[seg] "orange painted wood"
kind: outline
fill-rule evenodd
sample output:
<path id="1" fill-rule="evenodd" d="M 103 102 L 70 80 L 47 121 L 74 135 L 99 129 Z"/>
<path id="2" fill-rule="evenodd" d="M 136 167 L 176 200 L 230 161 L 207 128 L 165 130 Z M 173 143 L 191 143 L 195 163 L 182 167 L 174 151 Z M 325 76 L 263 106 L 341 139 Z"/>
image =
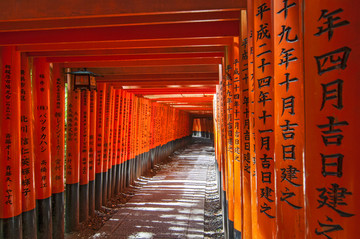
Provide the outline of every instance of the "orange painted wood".
<path id="1" fill-rule="evenodd" d="M 132 61 L 136 60 L 159 59 L 168 59 L 197 58 L 219 57 L 223 57 L 223 52 L 205 52 L 203 53 L 179 53 L 157 54 L 144 54 L 122 55 L 112 55 L 90 56 L 62 56 L 48 57 L 46 58 L 48 62 L 60 63 L 67 62 L 82 62 L 115 61 Z M 1 45 L 1 40 L 0 43 Z"/>
<path id="2" fill-rule="evenodd" d="M 80 95 L 81 99 L 81 103 L 80 124 L 80 185 L 85 185 L 89 183 L 89 156 L 90 122 L 90 91 L 88 90 L 82 90 Z"/>
<path id="3" fill-rule="evenodd" d="M 50 66 L 43 57 L 34 59 L 33 73 L 32 73 L 34 81 L 35 91 L 34 103 L 35 127 L 34 141 L 35 157 L 35 177 L 36 199 L 45 199 L 51 196 L 51 139 L 50 122 L 51 118 L 50 107 Z"/>
<path id="4" fill-rule="evenodd" d="M 50 81 L 50 107 L 51 117 L 50 115 L 51 123 L 51 169 L 52 189 L 52 193 L 59 193 L 64 191 L 64 153 L 65 143 L 64 139 L 65 129 L 65 90 L 64 77 L 62 73 L 59 65 L 54 64 L 52 69 L 52 73 Z"/>
<path id="5" fill-rule="evenodd" d="M 21 163 L 22 159 L 20 154 L 21 150 L 20 113 L 20 53 L 16 51 L 14 47 L 1 47 L 0 50 L 1 87 L 1 100 L 0 109 L 1 115 L 0 120 L 1 149 L 0 160 L 1 164 L 0 171 L 1 178 L 0 197 L 1 206 L 0 213 L 0 218 L 9 218 L 20 215 L 22 211 L 22 193 L 21 182 L 22 178 L 21 171 L 22 168 Z"/>
<path id="6" fill-rule="evenodd" d="M 96 127 L 96 173 L 100 173 L 104 172 L 103 160 L 104 154 L 104 139 L 105 117 L 105 113 L 106 91 L 107 87 L 106 83 L 97 83 L 97 108 Z"/>
<path id="7" fill-rule="evenodd" d="M 106 75 L 103 77 L 98 78 L 99 83 L 100 82 L 105 81 L 111 82 L 109 81 L 126 80 L 151 80 L 153 81 L 154 79 L 159 80 L 163 80 L 190 79 L 194 79 L 192 78 L 199 79 L 214 79 L 212 80 L 218 79 L 218 72 L 209 72 L 211 73 L 206 72 L 194 73 L 195 72 L 189 73 L 174 73 L 170 75 L 168 73 L 166 74 L 137 74 L 121 75 L 120 71 L 118 75 Z"/>
<path id="8" fill-rule="evenodd" d="M 114 143 L 115 131 L 114 127 L 115 115 L 114 117 L 115 111 L 115 98 L 116 90 L 111 86 L 112 92 L 110 100 L 110 113 L 109 118 L 110 116 L 109 123 L 110 125 L 108 149 L 109 149 L 108 154 L 108 168 L 111 169 L 114 164 L 115 159 L 113 154 L 114 152 Z"/>
<path id="9" fill-rule="evenodd" d="M 255 140 L 255 89 L 254 62 L 254 2 L 251 0 L 247 0 L 247 25 L 248 47 L 247 45 L 248 53 L 248 74 L 249 96 L 249 113 L 250 151 L 250 170 L 251 178 L 250 182 L 251 186 L 251 232 L 252 238 L 257 238 L 259 235 L 258 229 L 259 229 L 258 225 L 257 204 L 258 206 L 257 189 L 256 163 Z M 245 233 L 245 238 L 248 237 Z"/>
<path id="10" fill-rule="evenodd" d="M 121 141 L 121 137 L 122 117 L 123 114 L 122 111 L 123 111 L 122 102 L 123 91 L 121 90 L 116 90 L 115 105 L 118 104 L 118 106 L 115 106 L 115 110 L 117 107 L 118 113 L 117 119 L 116 123 L 114 120 L 114 126 L 116 129 L 116 133 L 114 141 L 114 145 L 116 152 L 115 150 L 113 156 L 114 154 L 115 164 L 113 165 L 117 165 L 120 164 L 120 160 L 121 156 L 120 154 L 121 150 L 120 147 Z M 115 118 L 117 114 L 115 112 Z"/>
<path id="11" fill-rule="evenodd" d="M 156 39 L 152 40 L 132 41 L 118 41 L 94 42 L 72 43 L 43 44 L 30 44 L 17 46 L 16 49 L 21 52 L 48 51 L 78 50 L 110 49 L 142 48 L 153 47 L 162 48 L 175 47 L 198 46 L 223 46 L 230 45 L 232 41 L 230 37 L 209 37 L 205 38 L 194 38 L 172 39 Z"/>
<path id="12" fill-rule="evenodd" d="M 104 142 L 103 167 L 103 172 L 107 172 L 109 169 L 110 155 L 109 155 L 111 148 L 110 150 L 111 145 L 110 141 L 111 127 L 111 105 L 112 105 L 111 101 L 113 92 L 113 88 L 111 86 L 107 86 L 106 88 L 105 101 L 105 110 L 104 129 Z"/>
<path id="13" fill-rule="evenodd" d="M 305 1 L 304 20 L 304 31 L 305 87 L 305 107 L 306 111 L 305 120 L 306 126 L 305 130 L 306 180 L 307 223 L 306 234 L 308 238 L 358 238 L 359 205 L 360 186 L 358 182 L 359 177 L 358 168 L 359 163 L 357 154 L 360 113 L 357 104 L 359 81 L 358 61 L 359 57 L 358 31 L 360 24 L 358 17 L 358 3 L 351 1 L 332 1 L 324 0 L 316 2 Z M 311 8 L 306 7 L 311 4 Z"/>
<path id="14" fill-rule="evenodd" d="M 241 86 L 242 77 L 240 73 L 240 46 L 239 37 L 235 37 L 231 51 L 233 56 L 230 63 L 233 70 L 232 71 L 231 77 L 233 80 L 233 118 L 234 122 L 233 127 L 233 137 L 234 159 L 233 163 L 234 169 L 233 168 L 234 186 L 234 229 L 238 231 L 238 232 L 242 232 L 242 228 L 243 224 L 242 215 L 243 212 L 242 207 L 242 180 L 243 182 L 242 173 L 242 163 L 241 156 L 242 152 L 241 148 L 242 142 L 242 135 L 243 131 L 241 117 L 241 113 L 242 109 L 241 104 L 241 95 L 242 91 Z"/>
<path id="15" fill-rule="evenodd" d="M 247 16 L 246 11 L 242 10 L 241 13 L 240 48 L 239 56 L 240 74 L 240 90 L 240 101 L 241 107 L 240 111 L 241 137 L 241 161 L 242 165 L 241 169 L 242 179 L 242 205 L 243 213 L 242 238 L 252 238 L 251 201 L 251 172 L 250 141 L 250 122 L 249 118 L 250 114 L 249 89 L 249 70 L 248 53 Z"/>
<path id="16" fill-rule="evenodd" d="M 62 63 L 64 67 L 75 68 L 87 67 L 88 68 L 113 67 L 148 66 L 176 66 L 181 65 L 185 66 L 190 65 L 204 65 L 221 64 L 221 57 L 202 57 L 200 58 L 185 58 L 163 59 L 146 59 L 142 60 L 112 61 L 108 61 L 86 62 L 68 62 Z"/>
<path id="17" fill-rule="evenodd" d="M 97 121 L 97 91 L 93 90 L 92 90 L 90 94 L 90 116 L 89 143 L 89 181 L 91 181 L 95 180 L 96 169 L 96 165 L 97 161 L 96 162 L 97 146 L 97 133 L 96 135 L 97 127 L 96 123 Z"/>
<path id="18" fill-rule="evenodd" d="M 305 184 L 304 179 L 305 148 L 304 127 L 304 87 L 303 64 L 303 34 L 302 30 L 303 26 L 302 18 L 303 10 L 303 0 L 295 0 L 290 2 L 273 2 L 272 11 L 274 18 L 274 37 L 273 41 L 274 51 L 274 81 L 275 123 L 275 141 L 276 193 L 276 199 L 277 209 L 276 213 L 277 233 L 277 238 L 305 238 L 305 213 L 304 188 Z"/>
<path id="19" fill-rule="evenodd" d="M 68 92 L 68 103 L 67 110 L 68 108 L 67 117 L 67 145 L 66 168 L 66 184 L 72 184 L 79 183 L 80 179 L 80 123 L 81 101 L 80 90 L 73 91 L 71 88 Z"/>
<path id="20" fill-rule="evenodd" d="M 255 88 L 254 98 L 255 106 L 255 138 L 257 186 L 257 192 L 258 202 L 257 207 L 258 221 L 257 225 L 259 229 L 258 238 L 275 238 L 276 232 L 276 221 L 275 182 L 274 159 L 274 102 L 273 91 L 274 81 L 273 68 L 274 66 L 272 40 L 274 37 L 272 32 L 271 7 L 271 0 L 259 0 L 254 2 L 254 66 Z"/>
<path id="21" fill-rule="evenodd" d="M 226 83 L 225 87 L 226 91 L 225 90 L 226 118 L 226 139 L 227 155 L 226 159 L 227 175 L 227 179 L 228 187 L 227 185 L 228 205 L 228 219 L 234 223 L 234 86 L 233 71 L 232 62 L 234 55 L 233 51 L 230 49 L 228 49 L 228 54 L 225 59 L 226 67 L 225 73 Z"/>
<path id="22" fill-rule="evenodd" d="M 224 46 L 196 46 L 178 47 L 174 47 L 161 47 L 163 48 L 155 47 L 148 48 L 142 47 L 137 48 L 103 49 L 99 49 L 77 50 L 68 50 L 46 51 L 39 51 L 29 52 L 26 54 L 30 57 L 58 57 L 63 56 L 61 57 L 70 56 L 100 56 L 123 55 L 140 55 L 149 54 L 153 55 L 160 54 L 190 53 L 224 53 Z"/>
<path id="23" fill-rule="evenodd" d="M 217 11 L 225 9 L 236 9 L 245 8 L 246 4 L 245 2 L 239 1 L 225 0 L 220 2 L 215 0 L 203 0 L 186 2 L 179 0 L 172 0 L 169 4 L 165 4 L 162 2 L 155 2 L 149 5 L 147 0 L 138 0 L 130 4 L 126 2 L 111 0 L 105 4 L 100 4 L 94 0 L 87 1 L 83 0 L 69 3 L 65 5 L 61 5 L 51 2 L 42 0 L 38 2 L 39 6 L 35 6 L 30 3 L 22 3 L 22 4 L 10 2 L 1 2 L 0 7 L 2 9 L 10 9 L 1 16 L 1 20 L 26 19 L 44 19 L 69 18 L 70 15 L 74 18 L 104 16 L 141 15 L 151 15 L 160 12 L 179 12 L 194 11 L 206 9 L 210 11 Z M 37 7 L 42 5 L 42 8 Z M 47 8 L 47 11 L 42 10 Z M 75 8 L 77 11 L 73 12 Z"/>
<path id="24" fill-rule="evenodd" d="M 195 38 L 212 37 L 235 36 L 239 34 L 239 23 L 236 19 L 231 21 L 187 23 L 164 24 L 129 26 L 100 27 L 77 29 L 65 29 L 49 30 L 10 32 L 1 32 L 0 45 L 41 44 L 63 42 L 79 42 L 116 41 L 122 40 L 123 41 L 134 40 L 180 38 Z"/>
<path id="25" fill-rule="evenodd" d="M 218 20 L 216 21 L 233 20 L 238 19 L 239 15 L 239 9 L 234 10 L 207 11 L 189 12 L 179 12 L 164 14 L 139 14 L 133 15 L 111 16 L 84 17 L 76 18 L 68 18 L 55 19 L 27 20 L 23 20 L 0 22 L 0 32 L 11 31 L 38 30 L 61 29 L 94 27 L 107 26 L 114 26 L 145 25 L 157 23 L 195 22 L 198 21 L 211 21 Z"/>
<path id="26" fill-rule="evenodd" d="M 21 91 L 20 95 L 21 105 L 21 129 L 21 163 L 22 169 L 21 167 L 22 183 L 21 181 L 22 189 L 22 212 L 26 212 L 32 210 L 36 207 L 35 194 L 35 180 L 34 157 L 34 127 L 33 129 L 34 117 L 32 103 L 31 84 L 30 71 L 30 64 L 32 64 L 26 56 L 22 53 L 21 58 Z"/>

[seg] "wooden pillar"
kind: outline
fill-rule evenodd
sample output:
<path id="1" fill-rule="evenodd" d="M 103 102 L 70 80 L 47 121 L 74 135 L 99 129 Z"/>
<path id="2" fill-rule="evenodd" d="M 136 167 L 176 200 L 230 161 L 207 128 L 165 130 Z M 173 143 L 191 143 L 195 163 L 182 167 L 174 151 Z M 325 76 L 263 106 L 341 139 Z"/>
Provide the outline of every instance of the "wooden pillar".
<path id="1" fill-rule="evenodd" d="M 119 128 L 119 120 L 121 108 L 121 90 L 117 89 L 114 92 L 115 97 L 114 98 L 114 106 L 113 133 L 112 154 L 112 159 L 113 157 L 112 163 L 112 167 L 113 173 L 112 177 L 113 183 L 113 195 L 116 195 L 118 192 L 118 163 L 118 148 Z"/>
<path id="2" fill-rule="evenodd" d="M 232 74 L 233 72 L 233 68 L 231 62 L 233 58 L 233 53 L 232 49 L 227 49 L 227 56 L 225 57 L 226 69 L 225 73 L 226 81 L 226 89 L 225 93 L 226 105 L 226 128 L 227 132 L 226 136 L 227 154 L 226 162 L 227 172 L 227 181 L 228 183 L 227 190 L 228 220 L 228 232 L 229 238 L 234 238 L 234 144 L 233 146 L 234 138 L 234 87 L 234 83 Z"/>
<path id="3" fill-rule="evenodd" d="M 1 141 L 0 145 L 1 149 L 0 160 L 1 165 L 0 170 L 1 183 L 0 192 L 0 224 L 1 228 L 0 237 L 5 238 L 22 238 L 22 216 L 21 218 L 22 206 L 21 169 L 21 163 L 25 152 L 21 155 L 21 149 L 20 116 L 20 53 L 15 51 L 15 47 L 0 47 L 0 60 L 1 78 L 0 95 L 1 99 L 0 110 L 1 114 L 0 121 L 0 133 Z M 34 208 L 30 202 L 30 210 Z M 29 148 L 28 155 L 31 152 Z"/>
<path id="4" fill-rule="evenodd" d="M 255 109 L 255 137 L 257 188 L 258 206 L 257 210 L 258 218 L 258 227 L 259 229 L 258 238 L 271 238 L 276 236 L 276 223 L 275 219 L 276 215 L 275 186 L 274 153 L 274 89 L 274 78 L 273 71 L 274 67 L 273 58 L 272 33 L 271 4 L 271 0 L 254 1 L 254 63 L 255 91 L 254 97 Z"/>
<path id="5" fill-rule="evenodd" d="M 240 112 L 241 142 L 241 161 L 242 165 L 241 169 L 242 179 L 242 202 L 243 210 L 242 217 L 243 221 L 242 238 L 252 238 L 252 234 L 251 207 L 251 173 L 250 142 L 250 122 L 249 117 L 250 113 L 249 108 L 250 104 L 249 99 L 249 74 L 248 70 L 249 66 L 248 59 L 248 49 L 247 26 L 247 18 L 246 11 L 242 9 L 241 14 L 241 22 L 240 37 L 241 35 L 240 44 L 239 65 L 241 77 L 240 78 L 240 106 L 241 104 Z"/>
<path id="6" fill-rule="evenodd" d="M 35 149 L 35 179 L 37 211 L 37 220 L 38 238 L 52 238 L 52 219 L 51 196 L 51 145 L 50 122 L 51 118 L 50 109 L 50 66 L 44 58 L 34 58 L 34 64 L 33 73 L 35 89 L 34 107 L 35 123 L 34 147 Z"/>
<path id="7" fill-rule="evenodd" d="M 242 136 L 243 131 L 242 127 L 241 114 L 242 107 L 241 106 L 241 81 L 239 61 L 239 37 L 234 37 L 232 46 L 233 56 L 231 60 L 231 67 L 233 68 L 231 77 L 233 80 L 233 122 L 234 120 L 233 128 L 233 132 L 234 164 L 233 162 L 234 170 L 234 175 L 233 173 L 234 181 L 234 238 L 241 238 L 243 222 L 242 219 L 242 180 L 242 175 L 241 170 L 242 166 L 241 155 Z"/>
<path id="8" fill-rule="evenodd" d="M 80 178 L 79 197 L 80 201 L 79 214 L 79 221 L 82 222 L 86 221 L 88 219 L 89 205 L 89 143 L 90 121 L 90 90 L 81 90 L 81 102 L 80 125 L 80 169 L 79 167 L 80 173 Z"/>
<path id="9" fill-rule="evenodd" d="M 96 134 L 96 164 L 95 187 L 95 209 L 99 210 L 103 204 L 102 197 L 103 191 L 104 165 L 103 167 L 104 147 L 104 139 L 105 111 L 105 107 L 106 87 L 106 83 L 97 83 L 97 103 Z"/>
<path id="10" fill-rule="evenodd" d="M 360 48 L 358 37 L 360 24 L 358 18 L 358 3 L 349 0 L 337 1 L 324 0 L 318 1 L 312 1 L 304 0 L 304 27 L 305 91 L 306 127 L 305 135 L 306 143 L 305 147 L 306 159 L 306 200 L 307 204 L 306 213 L 307 224 L 306 232 L 308 238 L 359 238 L 358 232 L 360 191 L 358 168 L 359 162 L 357 154 L 360 115 L 358 107 L 358 93 L 360 74 L 358 68 L 358 63 Z"/>
<path id="11" fill-rule="evenodd" d="M 302 6 L 302 0 L 294 0 L 290 2 L 286 1 L 274 1 L 272 9 L 274 28 L 274 37 L 273 41 L 274 53 L 274 81 L 275 123 L 275 149 L 276 183 L 277 187 L 276 192 L 276 199 L 277 209 L 276 213 L 277 233 L 277 238 L 304 238 L 305 232 L 304 171 L 304 148 L 305 144 L 304 139 L 304 92 L 303 59 Z"/>
<path id="12" fill-rule="evenodd" d="M 256 163 L 255 140 L 255 93 L 254 58 L 254 2 L 251 0 L 247 0 L 247 36 L 248 68 L 248 77 L 249 111 L 249 116 L 250 152 L 250 176 L 251 198 L 251 238 L 257 238 L 259 234 L 258 231 L 258 217 L 257 210 L 258 212 L 257 204 L 258 206 L 257 187 L 257 176 Z M 244 238 L 249 238 L 248 234 L 244 234 Z"/>
<path id="13" fill-rule="evenodd" d="M 65 224 L 65 228 L 66 232 L 70 232 L 75 231 L 79 229 L 79 190 L 80 174 L 79 176 L 80 168 L 80 114 L 81 110 L 80 91 L 76 89 L 76 91 L 71 88 L 71 84 L 69 84 L 68 96 L 67 129 L 67 146 L 66 169 L 66 201 Z"/>
<path id="14" fill-rule="evenodd" d="M 112 87 L 108 85 L 106 87 L 106 92 L 104 96 L 105 104 L 105 108 L 104 129 L 104 142 L 103 146 L 104 150 L 103 157 L 103 178 L 102 199 L 102 205 L 106 205 L 108 198 L 109 171 L 109 156 L 110 138 L 110 134 L 111 126 L 110 128 L 111 117 L 111 107 L 112 91 Z"/>
<path id="15" fill-rule="evenodd" d="M 64 226 L 65 222 L 64 213 L 65 208 L 64 187 L 64 149 L 65 143 L 64 139 L 65 129 L 65 86 L 64 77 L 58 64 L 54 64 L 52 70 L 51 82 L 50 90 L 51 88 L 50 102 L 51 106 L 50 110 L 51 114 L 50 118 L 51 120 L 51 168 L 52 190 L 52 208 L 53 216 L 52 214 L 53 226 L 52 232 L 53 234 L 53 238 L 64 238 Z"/>
<path id="16" fill-rule="evenodd" d="M 96 202 L 95 198 L 96 196 L 96 180 L 95 182 L 96 174 L 96 155 L 97 149 L 96 134 L 97 126 L 96 128 L 97 116 L 97 91 L 93 90 L 92 90 L 90 94 L 90 117 L 89 122 L 90 120 L 89 139 L 89 215 L 90 217 L 94 216 L 95 212 L 95 208 Z"/>
<path id="17" fill-rule="evenodd" d="M 30 70 L 32 62 L 25 54 L 21 54 L 21 92 L 20 96 L 21 102 L 21 156 L 22 188 L 22 222 L 23 238 L 37 238 L 36 209 L 35 190 L 34 157 L 34 147 L 33 134 L 34 130 L 33 125 L 34 123 L 32 95 L 31 93 L 32 89 L 31 85 Z"/>
<path id="18" fill-rule="evenodd" d="M 108 200 L 112 197 L 113 193 L 113 153 L 112 155 L 113 149 L 113 143 L 114 131 L 113 127 L 114 117 L 114 104 L 115 94 L 115 90 L 112 85 L 110 88 L 111 92 L 110 99 L 110 105 L 109 122 L 109 126 L 108 145 L 107 143 L 108 151 L 107 155 L 108 159 L 108 183 L 107 196 Z"/>

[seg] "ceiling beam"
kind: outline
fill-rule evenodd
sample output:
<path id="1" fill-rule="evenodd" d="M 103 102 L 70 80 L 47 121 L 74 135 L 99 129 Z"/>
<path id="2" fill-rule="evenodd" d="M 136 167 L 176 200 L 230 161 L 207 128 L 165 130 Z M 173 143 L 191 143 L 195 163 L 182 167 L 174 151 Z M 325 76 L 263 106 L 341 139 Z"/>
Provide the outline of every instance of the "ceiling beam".
<path id="1" fill-rule="evenodd" d="M 143 15 L 133 15 L 89 17 L 75 18 L 48 19 L 36 20 L 26 20 L 10 21 L 0 22 L 0 32 L 13 31 L 38 30 L 63 29 L 96 27 L 103 26 L 117 26 L 140 25 L 167 23 L 184 23 L 188 22 L 233 20 L 240 19 L 240 10 L 231 10 L 227 11 L 189 12 L 162 13 Z"/>
<path id="2" fill-rule="evenodd" d="M 63 42 L 59 42 L 55 44 L 43 43 L 45 44 L 28 44 L 20 45 L 16 47 L 18 51 L 23 52 L 53 51 L 63 51 L 84 50 L 107 49 L 117 49 L 140 48 L 162 48 L 175 47 L 208 46 L 226 46 L 232 44 L 232 37 L 227 37 L 224 36 L 220 37 L 194 38 L 170 39 L 160 39 L 128 41 L 121 41 L 113 40 L 115 41 L 97 42 L 85 42 L 79 43 L 69 42 L 65 43 Z"/>
<path id="3" fill-rule="evenodd" d="M 81 68 L 85 67 L 90 68 L 105 68 L 118 67 L 141 66 L 167 66 L 184 65 L 182 66 L 189 65 L 208 65 L 217 64 L 217 65 L 222 63 L 222 58 L 218 57 L 211 58 L 192 58 L 170 59 L 149 59 L 145 60 L 127 61 L 108 61 L 86 62 L 73 62 L 63 63 L 61 67 L 70 68 Z"/>
<path id="4" fill-rule="evenodd" d="M 232 0 L 174 0 L 155 0 L 150 2 L 147 0 L 134 0 L 130 1 L 108 0 L 104 2 L 100 2 L 97 0 L 79 0 L 75 1 L 69 0 L 60 1 L 37 0 L 35 5 L 33 1 L 0 1 L 0 9 L 3 9 L 2 14 L 0 16 L 0 21 L 13 20 L 23 20 L 50 19 L 73 18 L 85 17 L 108 16 L 137 15 L 152 14 L 162 12 L 167 13 L 171 12 L 196 11 L 218 11 L 221 9 L 246 9 L 246 0 L 240 0 L 236 1 Z"/>
<path id="5" fill-rule="evenodd" d="M 223 57 L 225 53 L 219 52 L 211 53 L 182 53 L 160 54 L 152 54 L 118 55 L 96 56 L 79 56 L 57 57 L 48 57 L 46 58 L 48 62 L 58 63 L 69 62 L 82 62 L 115 61 L 126 61 L 133 60 L 156 59 L 170 59 L 189 58 L 193 58 L 216 57 Z"/>
<path id="6" fill-rule="evenodd" d="M 28 56 L 33 57 L 40 57 L 63 56 L 93 56 L 116 55 L 147 54 L 163 54 L 186 53 L 224 53 L 224 47 L 220 46 L 189 46 L 185 47 L 179 47 L 157 48 L 134 48 L 112 49 L 107 49 L 85 50 L 81 50 L 59 51 L 47 51 L 31 52 L 27 53 Z"/>
<path id="7" fill-rule="evenodd" d="M 234 36 L 238 36 L 240 24 L 238 20 L 234 21 L 205 22 L 187 23 L 164 24 L 150 25 L 124 26 L 87 28 L 79 29 L 42 30 L 36 31 L 8 32 L 0 32 L 0 45 L 42 44 L 47 43 L 70 42 L 90 42 L 109 41 L 120 40 L 125 41 L 130 40 L 153 39 L 180 38 L 194 38 L 211 37 Z"/>
<path id="8" fill-rule="evenodd" d="M 96 77 L 97 81 L 100 81 L 115 82 L 119 80 L 151 80 L 149 81 L 158 80 L 173 80 L 176 85 L 176 79 L 208 79 L 217 80 L 219 76 L 218 77 L 218 73 L 175 73 L 170 75 L 168 74 L 144 74 L 122 75 L 115 75 L 100 77 Z"/>

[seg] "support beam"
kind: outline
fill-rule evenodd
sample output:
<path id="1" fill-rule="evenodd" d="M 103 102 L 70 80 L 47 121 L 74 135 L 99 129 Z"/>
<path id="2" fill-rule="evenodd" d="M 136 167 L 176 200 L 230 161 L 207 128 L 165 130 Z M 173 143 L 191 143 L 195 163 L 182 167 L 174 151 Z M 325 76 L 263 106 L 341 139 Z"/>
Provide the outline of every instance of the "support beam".
<path id="1" fill-rule="evenodd" d="M 212 37 L 235 36 L 239 35 L 239 20 L 234 21 L 212 22 L 164 24 L 137 26 L 99 27 L 94 28 L 72 29 L 51 30 L 35 31 L 12 32 L 0 33 L 0 45 L 12 45 L 35 44 L 66 42 L 88 42 L 111 41 L 126 41 L 131 40 L 154 39 L 179 38 L 193 38 Z"/>
<path id="2" fill-rule="evenodd" d="M 156 47 L 150 48 L 152 47 L 146 48 L 133 48 L 111 49 L 103 49 L 81 50 L 69 50 L 49 51 L 45 51 L 31 52 L 26 55 L 35 57 L 68 56 L 92 56 L 115 55 L 120 55 L 143 54 L 154 54 L 187 53 L 220 53 L 224 51 L 224 46 L 187 46 L 185 47 L 174 47 L 160 48 Z"/>
<path id="3" fill-rule="evenodd" d="M 221 57 L 205 57 L 203 58 L 193 58 L 171 59 L 149 59 L 145 60 L 127 61 L 108 61 L 86 62 L 71 62 L 63 63 L 63 68 L 80 68 L 84 67 L 91 68 L 100 68 L 117 67 L 140 66 L 162 66 L 185 65 L 204 65 L 221 64 Z"/>
<path id="4" fill-rule="evenodd" d="M 0 2 L 0 9 L 7 9 L 0 16 L 0 21 L 24 19 L 39 19 L 44 18 L 49 19 L 69 17 L 74 18 L 82 17 L 109 16 L 117 16 L 135 14 L 133 15 L 146 14 L 151 14 L 161 12 L 203 11 L 207 11 L 223 9 L 244 9 L 247 3 L 243 0 L 239 1 L 227 0 L 217 1 L 219 0 L 199 0 L 195 1 L 191 0 L 180 0 L 158 1 L 153 1 L 150 5 L 148 0 L 133 0 L 130 5 L 128 1 L 108 0 L 106 4 L 100 3 L 96 0 L 87 0 L 69 1 L 61 2 L 43 0 L 39 0 L 35 5 L 33 2 L 20 1 L 22 2 L 4 1 Z"/>
<path id="5" fill-rule="evenodd" d="M 222 57 L 225 55 L 220 52 L 208 53 L 184 53 L 162 54 L 150 54 L 128 55 L 119 55 L 97 56 L 79 56 L 57 57 L 48 57 L 46 61 L 56 63 L 71 62 L 87 62 L 110 61 L 124 61 L 133 60 L 156 59 L 170 59 L 189 58 L 193 58 L 216 57 Z"/>
<path id="6" fill-rule="evenodd" d="M 212 11 L 190 12 L 161 13 L 146 15 L 147 14 L 135 15 L 109 16 L 90 17 L 72 18 L 68 16 L 66 18 L 58 19 L 45 19 L 29 21 L 29 20 L 10 21 L 0 22 L 0 32 L 14 31 L 35 30 L 65 29 L 74 28 L 82 28 L 100 26 L 117 26 L 140 25 L 152 24 L 167 23 L 185 22 L 208 21 L 213 21 L 232 20 L 239 19 L 240 14 L 240 10 L 231 10 L 227 11 Z"/>
<path id="7" fill-rule="evenodd" d="M 138 48 L 156 48 L 179 47 L 202 46 L 225 46 L 231 44 L 231 37 L 221 36 L 223 37 L 192 38 L 174 39 L 161 39 L 129 41 L 121 41 L 117 40 L 104 42 L 85 42 L 79 43 L 59 42 L 56 44 L 51 44 L 47 43 L 43 44 L 26 44 L 17 46 L 16 49 L 21 52 L 32 52 L 45 51 L 84 50 L 107 49 L 115 49 Z"/>

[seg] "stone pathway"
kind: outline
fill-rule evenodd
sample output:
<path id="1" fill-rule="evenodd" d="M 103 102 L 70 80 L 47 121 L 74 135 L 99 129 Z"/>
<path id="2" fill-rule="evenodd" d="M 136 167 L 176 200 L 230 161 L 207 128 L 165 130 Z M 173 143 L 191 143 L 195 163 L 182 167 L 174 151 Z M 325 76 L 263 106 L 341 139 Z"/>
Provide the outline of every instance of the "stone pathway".
<path id="1" fill-rule="evenodd" d="M 204 238 L 204 208 L 207 171 L 210 164 L 214 162 L 213 149 L 207 141 L 199 140 L 195 140 L 195 143 L 184 150 L 173 155 L 173 160 L 156 175 L 149 180 L 144 180 L 144 184 L 132 199 L 127 203 L 102 227 L 97 235 L 106 236 L 106 238 L 178 238 Z"/>

